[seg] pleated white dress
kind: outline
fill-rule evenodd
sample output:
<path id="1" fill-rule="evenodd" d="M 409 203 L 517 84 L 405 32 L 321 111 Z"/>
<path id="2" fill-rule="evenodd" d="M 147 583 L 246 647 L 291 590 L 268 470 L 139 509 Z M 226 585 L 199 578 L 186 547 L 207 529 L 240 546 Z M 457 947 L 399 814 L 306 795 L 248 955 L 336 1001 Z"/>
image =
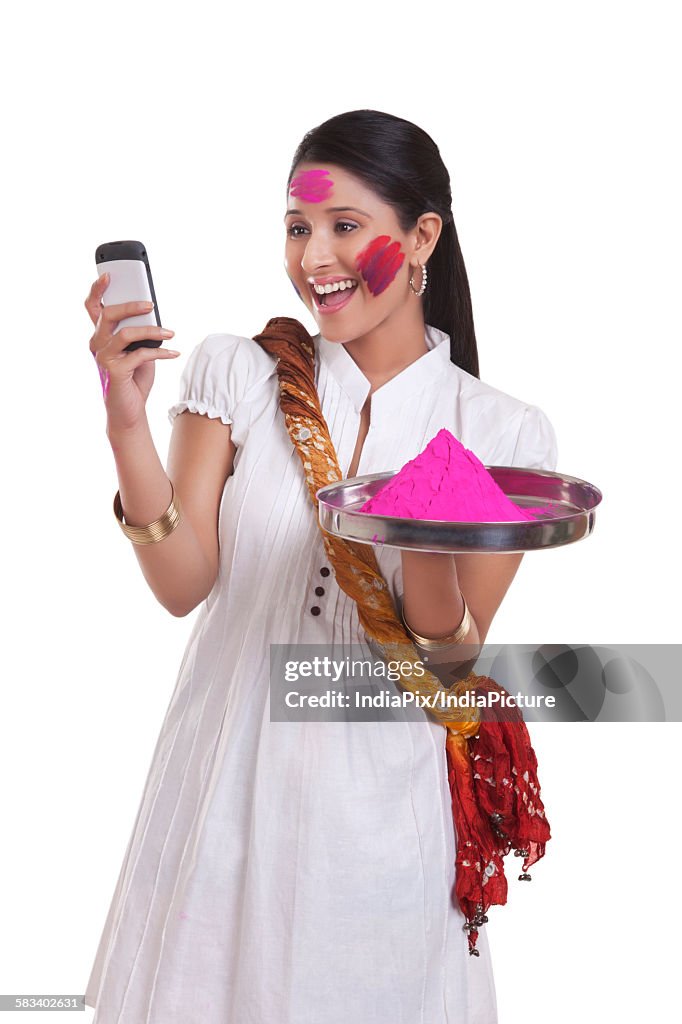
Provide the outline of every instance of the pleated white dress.
<path id="1" fill-rule="evenodd" d="M 182 376 L 180 400 L 169 409 L 170 420 L 185 409 L 229 422 L 237 449 L 234 472 L 226 484 L 220 510 L 220 570 L 215 586 L 197 614 L 160 733 L 84 997 L 98 1024 L 453 1024 L 494 1024 L 498 1017 L 486 928 L 479 935 L 480 958 L 469 957 L 462 913 L 451 902 L 456 852 L 442 726 L 427 719 L 411 722 L 270 722 L 269 643 L 334 644 L 336 654 L 348 644 L 364 644 L 355 604 L 338 586 L 328 563 L 299 457 L 290 441 L 279 406 L 275 360 L 249 338 L 214 333 L 193 349 Z M 417 455 L 440 428 L 447 428 L 485 463 L 556 469 L 557 451 L 554 431 L 544 412 L 476 379 L 451 363 L 448 335 L 427 325 L 427 352 L 375 392 L 371 399 L 371 423 L 356 474 L 395 470 Z M 343 345 L 316 335 L 316 385 L 342 470 L 347 476 L 370 384 Z M 402 593 L 400 552 L 376 547 L 378 561 L 395 597 Z"/>

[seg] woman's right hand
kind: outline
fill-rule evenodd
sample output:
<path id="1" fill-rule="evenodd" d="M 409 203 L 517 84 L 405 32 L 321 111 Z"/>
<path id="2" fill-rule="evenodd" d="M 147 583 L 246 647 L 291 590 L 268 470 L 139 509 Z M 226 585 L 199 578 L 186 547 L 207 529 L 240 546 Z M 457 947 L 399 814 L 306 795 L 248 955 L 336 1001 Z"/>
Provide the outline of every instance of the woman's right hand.
<path id="1" fill-rule="evenodd" d="M 123 351 L 132 341 L 166 339 L 173 336 L 174 332 L 156 326 L 126 327 L 115 333 L 116 326 L 124 318 L 150 311 L 152 303 L 132 302 L 106 306 L 102 305 L 102 296 L 108 283 L 108 275 L 104 274 L 94 282 L 85 301 L 85 306 L 95 328 L 89 346 L 98 366 L 107 412 L 107 431 L 135 429 L 145 418 L 145 406 L 154 378 L 154 362 L 158 359 L 174 358 L 181 353 L 171 349 L 142 347 L 130 352 Z"/>

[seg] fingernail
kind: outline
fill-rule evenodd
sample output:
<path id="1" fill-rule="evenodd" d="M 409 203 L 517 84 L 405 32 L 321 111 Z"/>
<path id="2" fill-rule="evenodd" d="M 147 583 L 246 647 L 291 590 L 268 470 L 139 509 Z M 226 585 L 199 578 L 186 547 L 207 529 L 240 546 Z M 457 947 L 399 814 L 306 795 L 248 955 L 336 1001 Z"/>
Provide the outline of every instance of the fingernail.
<path id="1" fill-rule="evenodd" d="M 168 355 L 172 355 L 176 356 L 182 354 L 177 350 L 173 350 L 167 349 L 165 350 Z"/>
<path id="2" fill-rule="evenodd" d="M 164 336 L 169 337 L 174 335 L 174 331 L 167 329 L 161 329 L 161 332 Z"/>

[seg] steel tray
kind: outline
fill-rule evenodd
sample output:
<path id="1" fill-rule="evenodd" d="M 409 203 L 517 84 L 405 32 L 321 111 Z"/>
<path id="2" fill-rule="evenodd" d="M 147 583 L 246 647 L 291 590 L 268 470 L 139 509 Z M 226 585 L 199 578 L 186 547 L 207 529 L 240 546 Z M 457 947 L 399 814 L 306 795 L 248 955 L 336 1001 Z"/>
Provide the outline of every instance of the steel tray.
<path id="1" fill-rule="evenodd" d="M 581 479 L 553 472 L 505 466 L 486 466 L 492 477 L 510 500 L 524 508 L 548 506 L 534 521 L 491 523 L 451 522 L 390 517 L 359 512 L 362 505 L 396 475 L 397 471 L 360 476 L 326 485 L 317 491 L 319 520 L 324 530 L 343 539 L 395 548 L 450 553 L 481 552 L 500 553 L 521 552 L 562 546 L 586 538 L 594 528 L 596 509 L 603 496 L 595 486 Z"/>

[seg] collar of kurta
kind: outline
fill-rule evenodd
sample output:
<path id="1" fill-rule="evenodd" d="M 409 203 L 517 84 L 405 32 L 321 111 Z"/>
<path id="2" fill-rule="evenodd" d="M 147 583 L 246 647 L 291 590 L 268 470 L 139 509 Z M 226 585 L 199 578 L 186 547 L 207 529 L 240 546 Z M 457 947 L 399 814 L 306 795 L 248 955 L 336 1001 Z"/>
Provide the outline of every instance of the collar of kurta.
<path id="1" fill-rule="evenodd" d="M 401 406 L 417 395 L 425 388 L 444 376 L 449 367 L 455 367 L 450 358 L 450 336 L 434 326 L 425 325 L 425 341 L 429 350 L 372 393 L 372 413 L 378 415 Z M 321 333 L 312 338 L 320 359 L 350 399 L 356 411 L 360 413 L 370 392 L 371 384 L 343 343 L 328 341 Z"/>

